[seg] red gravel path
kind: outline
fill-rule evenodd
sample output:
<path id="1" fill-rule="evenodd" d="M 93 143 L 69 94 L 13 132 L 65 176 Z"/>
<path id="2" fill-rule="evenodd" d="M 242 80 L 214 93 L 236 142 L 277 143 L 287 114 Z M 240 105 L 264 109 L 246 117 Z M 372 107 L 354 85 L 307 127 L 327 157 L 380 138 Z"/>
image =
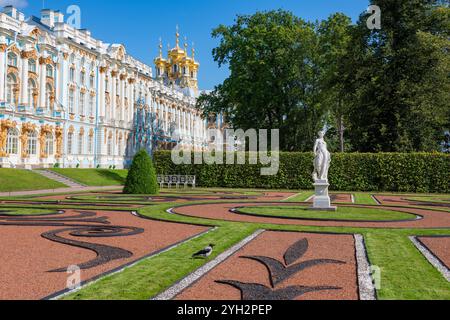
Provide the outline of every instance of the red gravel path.
<path id="1" fill-rule="evenodd" d="M 400 221 L 394 222 L 362 222 L 322 221 L 274 218 L 270 217 L 260 217 L 241 215 L 229 212 L 229 210 L 239 207 L 258 206 L 292 206 L 296 203 L 219 203 L 215 204 L 194 205 L 176 208 L 173 211 L 180 214 L 189 216 L 220 220 L 243 222 L 264 223 L 270 224 L 289 225 L 320 226 L 343 227 L 385 228 L 450 228 L 450 213 L 438 211 L 433 211 L 424 209 L 404 208 L 397 208 L 385 206 L 377 206 L 376 208 L 410 213 L 423 216 L 425 219 L 404 222 Z M 360 207 L 364 208 L 364 206 L 348 205 L 351 207 Z"/>
<path id="2" fill-rule="evenodd" d="M 233 280 L 245 283 L 255 283 L 264 285 L 270 288 L 269 273 L 265 266 L 255 261 L 239 258 L 243 256 L 264 256 L 276 259 L 283 263 L 283 255 L 289 247 L 298 241 L 307 238 L 309 245 L 309 249 L 305 255 L 295 263 L 301 262 L 313 259 L 333 259 L 342 261 L 347 263 L 342 265 L 334 264 L 319 265 L 305 270 L 293 276 L 285 282 L 281 283 L 276 289 L 285 288 L 289 286 L 325 286 L 340 287 L 344 289 L 338 291 L 332 290 L 309 293 L 298 298 L 298 300 L 355 300 L 359 299 L 357 284 L 357 277 L 354 241 L 353 236 L 347 235 L 334 235 L 279 232 L 265 232 L 206 275 L 193 285 L 180 294 L 176 299 L 183 300 L 241 300 L 240 290 L 227 285 L 215 283 L 216 280 Z"/>
<path id="3" fill-rule="evenodd" d="M 63 227 L 0 226 L 0 255 L 2 259 L 0 266 L 0 300 L 11 299 L 23 299 L 27 300 L 41 299 L 66 288 L 67 273 L 50 273 L 47 271 L 83 263 L 96 257 L 95 252 L 65 245 L 47 240 L 41 237 L 42 233 L 52 230 L 65 229 Z M 128 213 L 120 212 L 100 212 L 96 216 L 106 216 L 113 226 L 131 226 L 145 229 L 144 233 L 132 236 L 100 238 L 72 237 L 66 234 L 61 235 L 70 239 L 92 243 L 103 244 L 118 247 L 134 253 L 131 258 L 112 261 L 106 264 L 95 267 L 91 269 L 81 271 L 82 282 L 133 261 L 207 230 L 207 228 L 202 227 L 155 221 L 139 218 Z M 62 217 L 74 215 L 74 211 L 68 210 Z"/>
<path id="4" fill-rule="evenodd" d="M 419 239 L 435 256 L 439 258 L 444 265 L 450 270 L 450 237 L 420 237 Z"/>

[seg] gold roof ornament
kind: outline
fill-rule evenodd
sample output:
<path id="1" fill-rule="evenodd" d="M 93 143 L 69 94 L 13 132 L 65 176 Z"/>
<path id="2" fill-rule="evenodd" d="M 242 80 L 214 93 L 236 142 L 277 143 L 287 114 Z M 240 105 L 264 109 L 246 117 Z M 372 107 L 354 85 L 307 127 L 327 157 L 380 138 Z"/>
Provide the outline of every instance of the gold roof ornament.
<path id="1" fill-rule="evenodd" d="M 179 46 L 179 38 L 180 36 L 179 31 L 179 27 L 177 23 L 176 28 L 176 47 L 178 50 Z"/>

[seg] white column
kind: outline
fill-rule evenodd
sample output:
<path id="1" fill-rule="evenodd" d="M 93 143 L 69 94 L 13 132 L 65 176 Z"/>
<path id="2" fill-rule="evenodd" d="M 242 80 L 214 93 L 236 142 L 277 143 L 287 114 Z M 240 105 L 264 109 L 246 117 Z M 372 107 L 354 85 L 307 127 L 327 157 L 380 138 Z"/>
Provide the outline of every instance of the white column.
<path id="1" fill-rule="evenodd" d="M 46 64 L 44 63 L 42 64 L 41 65 L 39 61 L 39 88 L 40 86 L 39 95 L 39 107 L 45 108 L 46 89 L 45 91 L 46 83 Z"/>
<path id="2" fill-rule="evenodd" d="M 20 101 L 19 105 L 27 106 L 28 104 L 28 59 L 24 58 L 20 58 L 21 64 L 21 90 L 20 97 L 19 101 Z"/>
<path id="3" fill-rule="evenodd" d="M 112 113 L 111 120 L 115 119 L 117 118 L 116 111 L 116 95 L 118 94 L 116 91 L 116 83 L 117 77 L 111 77 L 112 81 L 111 80 L 112 90 L 111 89 L 112 96 L 111 103 Z"/>
<path id="4" fill-rule="evenodd" d="M 6 52 L 4 51 L 0 51 L 0 101 L 3 102 L 6 100 L 5 93 L 5 89 L 6 85 L 5 81 L 6 77 Z"/>
<path id="5" fill-rule="evenodd" d="M 106 117 L 105 102 L 105 72 L 99 72 L 97 91 L 98 101 L 98 116 L 102 117 Z"/>
<path id="6" fill-rule="evenodd" d="M 176 109 L 177 126 L 178 134 L 181 134 L 181 113 L 180 109 Z"/>
<path id="7" fill-rule="evenodd" d="M 120 80 L 120 88 L 121 92 L 120 93 L 122 104 L 120 107 L 120 120 L 125 120 L 125 118 L 124 111 L 125 113 L 124 107 L 125 93 L 125 84 L 126 78 Z"/>

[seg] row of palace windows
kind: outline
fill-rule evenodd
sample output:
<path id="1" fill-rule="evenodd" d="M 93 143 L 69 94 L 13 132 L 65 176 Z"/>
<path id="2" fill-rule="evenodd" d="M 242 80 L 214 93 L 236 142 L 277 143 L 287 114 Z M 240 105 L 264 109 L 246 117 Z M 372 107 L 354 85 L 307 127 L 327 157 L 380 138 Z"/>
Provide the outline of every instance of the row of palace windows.
<path id="1" fill-rule="evenodd" d="M 9 128 L 7 134 L 6 153 L 12 155 L 18 155 L 19 151 L 19 131 L 15 128 Z M 29 155 L 37 155 L 37 150 L 38 136 L 37 132 L 33 131 L 28 133 L 27 150 Z M 45 155 L 50 156 L 54 154 L 54 139 L 52 133 L 47 133 L 45 137 L 45 141 L 44 152 Z"/>
<path id="2" fill-rule="evenodd" d="M 67 137 L 67 151 L 68 155 L 77 154 L 81 155 L 85 153 L 85 139 L 83 134 L 78 135 L 77 141 L 75 142 L 75 133 L 69 133 Z M 90 155 L 94 154 L 94 138 L 92 134 L 87 137 L 87 154 Z M 109 137 L 107 140 L 107 156 L 113 156 L 114 150 L 113 138 Z M 125 152 L 124 147 L 123 140 L 119 138 L 119 143 L 118 148 L 119 154 L 123 154 Z"/>
<path id="3" fill-rule="evenodd" d="M 69 80 L 70 82 L 75 83 L 76 81 L 76 74 L 75 69 L 72 67 L 71 66 L 69 73 Z M 86 73 L 83 71 L 81 71 L 79 75 L 79 82 L 81 86 L 85 86 L 86 84 Z M 89 88 L 95 88 L 95 76 L 92 74 L 90 74 L 89 79 Z"/>
<path id="4" fill-rule="evenodd" d="M 77 144 L 75 150 L 75 134 L 73 133 L 68 133 L 67 140 L 67 151 L 68 155 L 71 155 L 75 153 L 75 151 L 80 155 L 85 154 L 84 145 L 85 147 L 85 138 L 83 134 L 78 135 L 78 139 Z M 88 135 L 87 140 L 87 154 L 90 155 L 94 154 L 94 136 L 92 135 Z"/>
<path id="5" fill-rule="evenodd" d="M 95 96 L 91 95 L 89 95 L 87 107 L 87 111 L 86 108 L 86 93 L 82 92 L 81 91 L 79 95 L 78 104 L 79 108 L 78 113 L 83 116 L 87 115 L 92 117 L 93 115 L 94 117 Z M 69 90 L 68 105 L 69 109 L 69 113 L 74 114 L 75 114 L 75 90 L 71 89 Z"/>
<path id="6" fill-rule="evenodd" d="M 16 54 L 12 52 L 8 54 L 8 64 L 9 66 L 18 67 L 18 58 Z M 29 59 L 28 62 L 28 70 L 35 73 L 37 72 L 37 64 L 35 60 L 33 59 Z M 54 70 L 53 66 L 49 65 L 46 65 L 46 76 L 49 77 L 53 78 L 54 76 Z"/>
<path id="7" fill-rule="evenodd" d="M 19 89 L 16 87 L 20 84 L 15 74 L 11 73 L 7 77 L 7 102 L 12 105 L 18 105 L 17 97 L 14 91 Z M 36 81 L 33 79 L 28 79 L 28 90 L 27 94 L 28 98 L 28 105 L 34 108 L 36 107 L 35 103 L 34 94 L 37 93 L 38 87 Z M 46 85 L 46 105 L 52 109 L 51 102 L 51 96 L 53 93 L 53 88 L 48 82 Z"/>

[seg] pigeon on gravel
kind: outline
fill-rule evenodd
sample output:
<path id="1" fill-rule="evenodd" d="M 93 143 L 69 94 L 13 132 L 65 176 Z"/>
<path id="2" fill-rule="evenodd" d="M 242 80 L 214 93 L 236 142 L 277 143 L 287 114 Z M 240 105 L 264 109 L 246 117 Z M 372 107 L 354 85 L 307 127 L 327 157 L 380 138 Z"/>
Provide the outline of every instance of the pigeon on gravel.
<path id="1" fill-rule="evenodd" d="M 192 258 L 206 258 L 210 256 L 213 252 L 213 248 L 216 246 L 213 244 L 211 244 L 205 248 L 194 254 L 193 254 Z"/>

